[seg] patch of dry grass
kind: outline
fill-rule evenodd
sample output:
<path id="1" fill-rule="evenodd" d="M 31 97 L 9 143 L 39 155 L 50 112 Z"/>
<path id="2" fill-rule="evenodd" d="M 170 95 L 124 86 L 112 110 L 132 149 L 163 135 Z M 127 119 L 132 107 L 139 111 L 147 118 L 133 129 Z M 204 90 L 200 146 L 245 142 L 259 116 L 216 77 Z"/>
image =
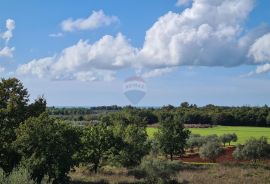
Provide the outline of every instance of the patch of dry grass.
<path id="1" fill-rule="evenodd" d="M 110 183 L 114 184 L 119 183 L 134 183 L 139 182 L 133 176 L 129 176 L 128 173 L 127 169 L 123 168 L 112 167 L 108 167 L 102 168 L 102 170 L 98 173 L 96 174 L 92 172 L 90 172 L 84 167 L 79 167 L 81 168 L 76 168 L 75 171 L 70 173 L 70 176 L 72 180 L 72 184 L 87 184 Z"/>
<path id="2" fill-rule="evenodd" d="M 181 183 L 198 184 L 252 184 L 269 184 L 270 182 L 270 170 L 262 167 L 254 168 L 248 166 L 246 167 L 242 167 L 234 165 L 235 166 L 215 165 L 208 168 L 209 169 L 199 170 L 194 170 L 190 171 L 186 170 L 182 171 L 178 174 L 178 180 L 183 182 Z"/>
<path id="3" fill-rule="evenodd" d="M 251 165 L 244 164 L 240 165 L 227 165 L 216 164 L 212 165 L 207 165 L 201 166 L 187 165 L 180 171 L 176 177 L 179 182 L 183 184 L 270 184 L 270 166 L 262 166 L 254 167 Z M 75 172 L 70 173 L 72 180 L 72 184 L 82 184 L 113 183 L 140 183 L 140 181 L 135 179 L 133 176 L 129 176 L 127 169 L 123 168 L 104 168 L 100 173 L 96 174 L 92 173 L 81 167 L 82 168 L 77 168 Z"/>

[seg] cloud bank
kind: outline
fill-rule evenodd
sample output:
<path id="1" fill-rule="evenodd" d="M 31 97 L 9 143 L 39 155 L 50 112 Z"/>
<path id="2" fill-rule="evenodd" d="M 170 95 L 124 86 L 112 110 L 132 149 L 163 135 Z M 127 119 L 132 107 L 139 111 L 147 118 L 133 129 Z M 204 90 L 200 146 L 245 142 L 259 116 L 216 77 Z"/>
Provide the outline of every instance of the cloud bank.
<path id="1" fill-rule="evenodd" d="M 81 40 L 76 44 L 65 49 L 57 55 L 45 58 L 35 59 L 26 64 L 19 66 L 17 72 L 21 74 L 33 74 L 39 77 L 48 76 L 60 79 L 76 79 L 85 81 L 108 78 L 112 79 L 115 72 L 120 69 L 125 68 L 145 69 L 150 71 L 143 74 L 147 77 L 157 76 L 169 72 L 172 68 L 180 66 L 212 66 L 231 67 L 246 64 L 266 64 L 270 62 L 269 55 L 270 26 L 266 25 L 259 26 L 252 30 L 246 30 L 245 23 L 255 6 L 255 0 L 189 0 L 193 3 L 181 13 L 169 12 L 159 18 L 146 33 L 144 42 L 141 48 L 136 48 L 131 45 L 123 34 L 120 33 L 115 36 L 106 35 L 91 45 L 88 41 Z M 92 29 L 105 25 L 109 25 L 118 18 L 106 16 L 102 11 L 98 12 L 93 12 L 87 19 L 67 20 L 62 22 L 62 29 L 65 31 L 70 31 Z M 258 73 L 270 70 L 268 65 L 260 66 Z M 177 1 L 181 4 L 185 4 L 190 1 Z"/>

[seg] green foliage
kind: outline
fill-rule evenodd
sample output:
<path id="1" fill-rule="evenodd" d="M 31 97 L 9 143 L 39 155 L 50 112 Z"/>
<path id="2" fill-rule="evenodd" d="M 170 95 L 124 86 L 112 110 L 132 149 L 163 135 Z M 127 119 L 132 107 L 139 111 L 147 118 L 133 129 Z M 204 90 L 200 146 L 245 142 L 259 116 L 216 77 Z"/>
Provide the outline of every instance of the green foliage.
<path id="1" fill-rule="evenodd" d="M 205 138 L 204 137 L 199 135 L 200 134 L 191 134 L 187 140 L 187 148 L 191 149 L 192 152 L 194 149 L 195 148 L 199 149 L 205 142 Z"/>
<path id="2" fill-rule="evenodd" d="M 233 155 L 236 159 L 241 160 L 251 160 L 255 162 L 263 159 L 270 158 L 270 144 L 268 144 L 267 139 L 264 137 L 258 138 L 260 139 L 251 138 L 243 145 L 238 145 L 236 149 L 233 153 Z"/>
<path id="3" fill-rule="evenodd" d="M 184 128 L 183 124 L 180 122 L 179 118 L 176 117 L 169 113 L 165 113 L 161 115 L 161 120 L 159 129 L 155 136 L 155 137 L 159 143 L 159 144 L 161 151 L 167 155 L 170 155 L 171 160 L 172 160 L 174 155 L 178 155 L 181 156 L 184 152 L 184 148 L 186 147 L 186 143 L 188 136 L 189 138 L 190 131 Z"/>
<path id="4" fill-rule="evenodd" d="M 176 180 L 172 180 L 172 177 L 176 175 L 177 173 L 181 168 L 181 164 L 177 161 L 170 161 L 162 159 L 153 158 L 148 156 L 143 159 L 140 165 L 136 168 L 130 171 L 130 174 L 134 175 L 136 178 L 141 179 L 143 178 L 147 184 L 160 184 L 177 183 L 177 181 Z"/>
<path id="5" fill-rule="evenodd" d="M 199 153 L 201 158 L 206 159 L 208 159 L 214 162 L 215 162 L 219 155 L 220 157 L 221 153 L 222 155 L 223 149 L 219 142 L 215 141 L 209 141 L 201 147 Z"/>
<path id="6" fill-rule="evenodd" d="M 79 135 L 77 130 L 67 125 L 60 122 L 56 122 L 45 113 L 37 117 L 30 118 L 23 123 L 16 132 L 17 138 L 14 144 L 15 147 L 19 152 L 22 156 L 22 163 L 29 169 L 34 180 L 39 184 L 45 175 L 49 176 L 49 180 L 53 179 L 53 184 L 64 183 L 68 180 L 67 175 L 71 167 L 72 167 L 76 164 L 76 160 L 74 158 L 75 155 L 80 146 L 80 142 Z"/>
<path id="7" fill-rule="evenodd" d="M 149 142 L 147 141 L 147 137 L 146 128 L 133 124 L 125 125 L 120 123 L 116 123 L 114 126 L 114 134 L 116 141 L 117 139 L 117 144 L 114 151 L 114 157 L 115 161 L 126 167 L 134 166 L 140 164 L 141 160 L 145 155 L 149 153 Z"/>
<path id="8" fill-rule="evenodd" d="M 1 169 L 0 170 L 0 184 L 34 184 L 34 182 L 31 178 L 30 174 L 26 168 L 22 167 L 18 168 L 14 168 L 12 172 L 8 175 Z"/>
<path id="9" fill-rule="evenodd" d="M 224 145 L 224 147 L 227 142 L 230 146 L 231 141 L 232 142 L 236 142 L 237 140 L 238 139 L 236 134 L 234 133 L 230 134 L 224 134 L 220 136 L 220 140 Z"/>
<path id="10" fill-rule="evenodd" d="M 80 152 L 80 157 L 84 163 L 91 164 L 93 165 L 93 169 L 96 173 L 102 162 L 105 162 L 109 155 L 111 150 L 115 143 L 113 135 L 112 128 L 103 124 L 95 124 L 97 125 L 92 125 L 85 128 L 83 131 L 81 138 L 83 147 Z"/>
<path id="11" fill-rule="evenodd" d="M 33 104 L 28 104 L 29 100 L 29 96 L 27 91 L 19 80 L 15 78 L 8 79 L 2 79 L 0 82 L 0 143 L 1 141 L 0 148 L 0 165 L 7 173 L 11 171 L 16 164 L 18 164 L 20 158 L 16 150 L 14 150 L 12 146 L 12 142 L 16 139 L 15 129 L 19 127 L 20 123 L 21 123 L 31 116 L 37 116 L 41 113 L 45 111 L 46 105 L 46 101 L 42 98 L 37 99 Z"/>

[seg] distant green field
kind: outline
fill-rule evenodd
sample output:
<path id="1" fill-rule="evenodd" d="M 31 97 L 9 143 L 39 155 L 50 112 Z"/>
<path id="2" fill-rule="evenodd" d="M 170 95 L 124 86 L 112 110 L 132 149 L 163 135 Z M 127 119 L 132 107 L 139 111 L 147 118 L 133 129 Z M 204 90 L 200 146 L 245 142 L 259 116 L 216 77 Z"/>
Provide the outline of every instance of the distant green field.
<path id="1" fill-rule="evenodd" d="M 248 138 L 253 137 L 258 138 L 262 136 L 264 136 L 268 138 L 268 141 L 270 141 L 270 128 L 253 127 L 249 127 L 221 126 L 217 126 L 213 128 L 189 128 L 193 134 L 207 135 L 214 134 L 221 135 L 227 133 L 236 133 L 238 137 L 238 142 L 236 143 L 244 143 Z M 149 127 L 148 126 L 147 131 L 149 137 L 153 137 L 154 133 L 157 132 L 157 128 Z"/>

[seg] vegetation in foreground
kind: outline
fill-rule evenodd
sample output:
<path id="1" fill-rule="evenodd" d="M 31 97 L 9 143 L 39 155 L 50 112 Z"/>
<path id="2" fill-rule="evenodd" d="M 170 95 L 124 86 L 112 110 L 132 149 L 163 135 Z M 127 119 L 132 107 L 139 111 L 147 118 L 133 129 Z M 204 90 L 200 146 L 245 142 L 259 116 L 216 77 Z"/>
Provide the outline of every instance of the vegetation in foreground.
<path id="1" fill-rule="evenodd" d="M 124 113 L 110 113 L 100 117 L 100 121 L 83 126 L 75 126 L 60 119 L 56 119 L 50 116 L 46 110 L 46 102 L 44 98 L 39 98 L 33 103 L 29 103 L 29 96 L 27 91 L 19 80 L 13 79 L 3 79 L 0 83 L 0 96 L 1 100 L 0 107 L 0 138 L 1 142 L 0 149 L 0 183 L 30 183 L 41 184 L 45 182 L 55 184 L 67 184 L 71 182 L 73 177 L 70 173 L 74 168 L 85 167 L 88 171 L 96 174 L 102 172 L 102 168 L 110 167 L 119 168 L 125 168 L 127 172 L 126 176 L 134 178 L 134 182 L 167 184 L 168 183 L 179 183 L 178 174 L 190 168 L 173 159 L 181 157 L 188 151 L 193 153 L 195 146 L 200 154 L 201 158 L 210 160 L 215 162 L 217 157 L 221 154 L 225 145 L 237 140 L 237 134 L 225 134 L 221 136 L 213 135 L 205 136 L 195 135 L 191 135 L 189 130 L 184 127 L 184 121 L 183 116 L 172 111 L 161 111 L 158 116 L 159 126 L 158 130 L 153 137 L 149 140 L 146 129 L 149 120 L 141 112 L 133 109 Z M 258 162 L 264 161 L 270 158 L 270 145 L 265 137 L 258 139 L 250 139 L 243 145 L 239 145 L 234 154 L 235 158 L 240 160 Z"/>
<path id="2" fill-rule="evenodd" d="M 183 164 L 180 169 L 174 174 L 170 175 L 171 179 L 176 179 L 179 183 L 188 184 L 225 184 L 232 183 L 259 184 L 266 184 L 270 183 L 270 169 L 268 165 L 246 165 L 248 164 L 240 165 L 230 164 L 222 165 L 218 164 L 212 165 L 202 165 L 196 166 Z M 87 184 L 110 183 L 142 183 L 143 180 L 138 179 L 131 175 L 129 175 L 127 169 L 117 168 L 112 168 L 103 171 L 97 174 L 87 172 L 82 168 L 77 168 L 75 172 L 70 173 L 72 184 Z"/>

